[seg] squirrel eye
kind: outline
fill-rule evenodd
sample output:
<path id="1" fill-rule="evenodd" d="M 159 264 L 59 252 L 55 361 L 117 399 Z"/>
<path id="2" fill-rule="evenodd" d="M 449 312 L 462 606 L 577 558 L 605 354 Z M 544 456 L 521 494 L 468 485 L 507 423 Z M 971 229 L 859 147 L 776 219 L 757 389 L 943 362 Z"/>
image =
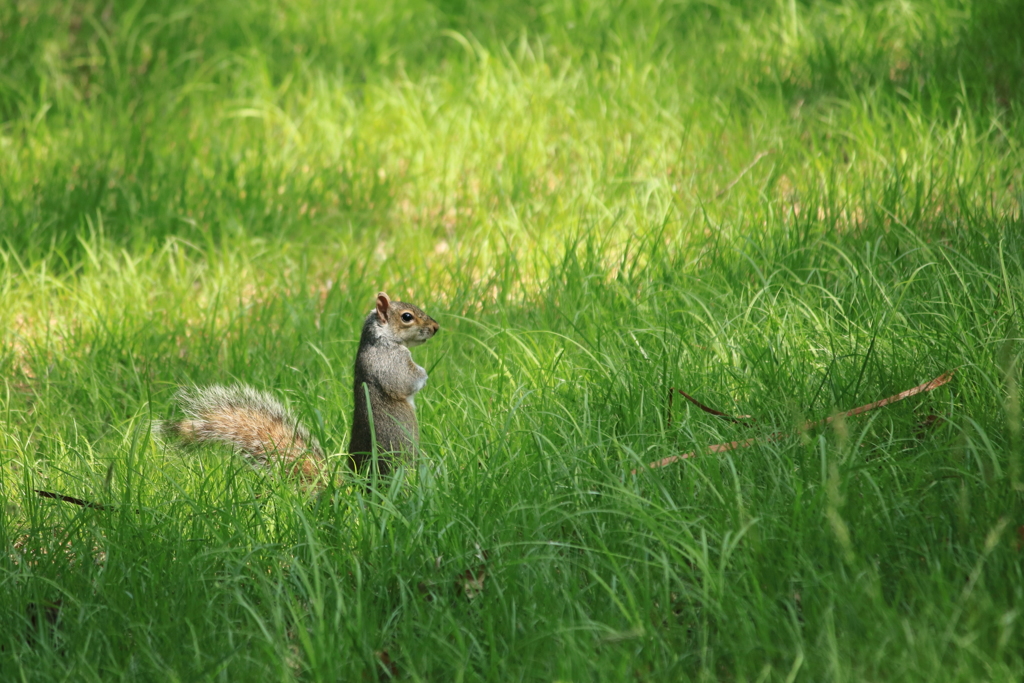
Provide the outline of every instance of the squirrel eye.
<path id="1" fill-rule="evenodd" d="M 412 321 L 414 317 L 411 313 L 407 312 L 406 312 L 401 315 L 401 319 L 405 322 L 408 323 Z"/>

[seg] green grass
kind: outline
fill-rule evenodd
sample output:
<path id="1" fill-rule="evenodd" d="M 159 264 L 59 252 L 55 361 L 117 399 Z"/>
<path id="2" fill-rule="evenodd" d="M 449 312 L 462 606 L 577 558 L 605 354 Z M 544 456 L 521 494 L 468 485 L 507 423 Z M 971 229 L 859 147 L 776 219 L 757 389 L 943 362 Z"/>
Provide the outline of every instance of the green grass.
<path id="1" fill-rule="evenodd" d="M 0 541 L 0 678 L 7 680 L 451 680 L 1012 681 L 1024 679 L 1024 457 L 1020 405 L 1024 318 L 1024 16 L 1016 2 L 949 0 L 890 2 L 436 2 L 18 2 L 0 3 Z M 374 491 L 344 483 L 311 501 L 274 473 L 255 472 L 226 450 L 174 451 L 150 438 L 150 421 L 171 416 L 177 385 L 243 381 L 281 396 L 316 434 L 342 474 L 351 410 L 351 367 L 361 320 L 379 289 L 422 306 L 443 329 L 415 355 L 431 376 L 417 402 L 426 457 Z M 954 381 L 927 394 L 801 434 L 798 426 L 905 390 L 955 368 Z M 795 435 L 650 471 L 648 461 L 777 431 Z M 756 425 L 740 427 L 666 397 L 673 386 Z M 102 512 L 35 498 L 32 488 L 51 489 L 110 505 Z M 465 571 L 483 579 L 482 591 L 467 590 Z"/>

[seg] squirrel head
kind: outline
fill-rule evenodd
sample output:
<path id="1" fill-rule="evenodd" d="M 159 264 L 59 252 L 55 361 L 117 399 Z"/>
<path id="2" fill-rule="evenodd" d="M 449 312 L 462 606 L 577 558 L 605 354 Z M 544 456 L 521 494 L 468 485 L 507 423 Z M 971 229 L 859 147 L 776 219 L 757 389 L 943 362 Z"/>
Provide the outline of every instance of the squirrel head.
<path id="1" fill-rule="evenodd" d="M 377 295 L 374 313 L 377 322 L 387 330 L 389 336 L 395 341 L 409 347 L 417 346 L 424 343 L 439 330 L 439 324 L 420 309 L 414 305 L 398 301 L 391 301 L 386 293 L 381 292 Z"/>

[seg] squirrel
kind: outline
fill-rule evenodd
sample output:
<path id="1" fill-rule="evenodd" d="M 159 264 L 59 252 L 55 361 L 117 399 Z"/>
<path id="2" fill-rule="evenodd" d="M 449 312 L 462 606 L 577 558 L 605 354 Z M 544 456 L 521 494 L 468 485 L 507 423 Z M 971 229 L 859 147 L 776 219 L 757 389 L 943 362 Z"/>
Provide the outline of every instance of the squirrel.
<path id="1" fill-rule="evenodd" d="M 380 292 L 363 325 L 354 371 L 354 410 L 349 451 L 350 465 L 358 471 L 371 461 L 376 441 L 378 472 L 383 475 L 390 473 L 394 459 L 403 455 L 414 456 L 418 448 L 419 436 L 413 396 L 426 385 L 427 372 L 414 362 L 409 349 L 424 343 L 439 331 L 438 323 L 413 304 L 391 300 L 386 293 Z M 181 388 L 176 397 L 187 416 L 184 420 L 157 424 L 159 432 L 186 445 L 220 442 L 231 445 L 258 467 L 281 465 L 306 487 L 322 488 L 325 483 L 325 455 L 316 438 L 271 395 L 244 385 L 222 386 Z"/>

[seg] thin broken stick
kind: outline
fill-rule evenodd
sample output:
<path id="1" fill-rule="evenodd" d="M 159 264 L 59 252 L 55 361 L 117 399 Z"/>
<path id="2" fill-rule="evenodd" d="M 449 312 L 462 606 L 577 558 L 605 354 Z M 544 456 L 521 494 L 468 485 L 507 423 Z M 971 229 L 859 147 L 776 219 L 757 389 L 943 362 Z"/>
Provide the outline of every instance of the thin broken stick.
<path id="1" fill-rule="evenodd" d="M 829 424 L 836 419 L 854 416 L 922 393 L 931 391 L 947 383 L 953 376 L 956 370 L 951 370 L 928 382 L 924 383 L 895 395 L 876 401 L 818 421 L 809 421 L 803 424 L 800 432 Z M 707 453 L 719 453 L 751 446 L 757 443 L 770 443 L 796 434 L 794 433 L 779 432 L 763 437 L 756 437 L 744 440 L 707 446 Z M 678 461 L 695 457 L 699 454 L 695 451 L 679 455 L 671 456 L 649 463 L 648 467 L 652 469 L 663 467 Z M 747 424 L 713 409 L 708 408 L 683 392 L 676 390 L 706 412 L 729 419 L 740 424 Z M 637 470 L 633 469 L 630 474 L 636 474 Z"/>
<path id="2" fill-rule="evenodd" d="M 670 387 L 668 398 L 668 413 L 667 424 L 671 427 L 673 398 L 674 393 L 678 393 L 703 411 L 712 415 L 723 418 L 728 421 L 746 426 L 752 426 L 743 420 L 747 419 L 751 419 L 749 415 L 734 417 L 705 405 L 687 393 L 674 387 Z"/>
<path id="3" fill-rule="evenodd" d="M 35 491 L 40 497 L 54 499 L 87 508 L 101 510 L 105 510 L 108 508 L 102 504 L 97 503 L 62 494 L 37 489 Z"/>
<path id="4" fill-rule="evenodd" d="M 774 150 L 770 149 L 758 153 L 750 163 L 742 169 L 738 175 L 723 189 L 716 193 L 715 197 L 720 198 L 728 192 L 764 157 L 774 152 Z"/>

